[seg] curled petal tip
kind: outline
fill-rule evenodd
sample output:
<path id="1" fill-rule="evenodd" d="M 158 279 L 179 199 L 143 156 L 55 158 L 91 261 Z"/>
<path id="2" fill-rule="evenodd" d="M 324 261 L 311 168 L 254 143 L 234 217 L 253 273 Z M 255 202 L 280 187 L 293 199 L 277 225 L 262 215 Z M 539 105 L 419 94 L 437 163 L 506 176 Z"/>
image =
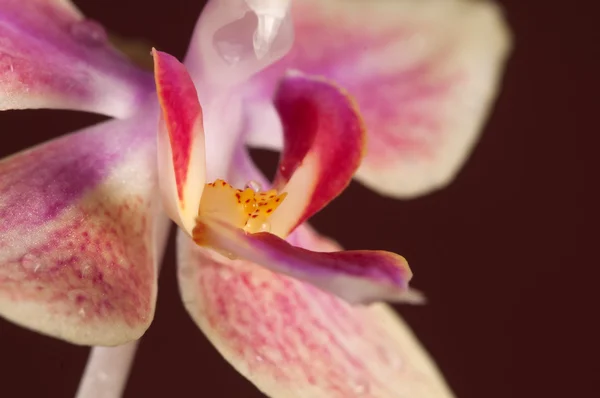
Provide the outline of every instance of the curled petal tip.
<path id="1" fill-rule="evenodd" d="M 152 53 L 154 58 L 156 87 L 162 113 L 158 134 L 159 181 L 164 204 L 168 214 L 176 223 L 189 233 L 191 233 L 203 190 L 205 177 L 205 165 L 203 115 L 195 87 L 184 65 L 172 56 L 153 48 Z"/>
<path id="2" fill-rule="evenodd" d="M 366 141 L 364 125 L 359 111 L 352 98 L 341 88 L 321 77 L 310 76 L 296 71 L 290 71 L 282 80 L 275 96 L 274 102 L 283 126 L 284 146 L 275 180 L 275 186 L 290 195 L 272 221 L 272 231 L 279 236 L 285 236 L 301 223 L 320 210 L 343 191 L 351 180 L 361 161 Z"/>

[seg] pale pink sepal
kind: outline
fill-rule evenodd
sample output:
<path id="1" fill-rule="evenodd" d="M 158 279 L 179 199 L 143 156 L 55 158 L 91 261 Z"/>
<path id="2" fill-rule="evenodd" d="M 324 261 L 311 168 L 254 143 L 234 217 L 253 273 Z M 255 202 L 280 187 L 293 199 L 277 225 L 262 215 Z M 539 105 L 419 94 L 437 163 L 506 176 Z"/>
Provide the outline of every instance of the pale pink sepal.
<path id="1" fill-rule="evenodd" d="M 91 345 L 115 345 L 138 339 L 151 323 L 155 309 L 158 253 L 166 240 L 166 228 L 157 193 L 155 121 L 143 116 L 138 118 L 108 122 L 30 149 L 0 161 L 0 315 L 20 325 L 73 343 Z"/>
<path id="2" fill-rule="evenodd" d="M 190 234 L 193 228 L 206 178 L 204 131 L 202 110 L 195 87 L 184 65 L 171 55 L 153 49 L 156 85 L 158 97 L 162 112 L 158 130 L 158 157 L 159 179 L 164 206 L 171 219 Z"/>
<path id="3" fill-rule="evenodd" d="M 146 99 L 152 88 L 151 76 L 133 66 L 126 58 L 111 47 L 104 28 L 96 22 L 85 18 L 69 0 L 1 0 L 0 8 L 0 110 L 38 108 L 71 109 L 100 113 L 122 118 L 133 113 Z"/>
<path id="4" fill-rule="evenodd" d="M 208 249 L 199 248 L 186 236 L 180 234 L 178 243 L 180 291 L 186 308 L 194 320 L 220 352 L 236 369 L 270 397 L 293 398 L 342 398 L 363 396 L 374 398 L 448 398 L 453 397 L 436 367 L 405 324 L 385 305 L 377 304 L 366 307 L 353 307 L 343 301 L 308 284 L 272 272 L 254 264 L 240 260 L 232 261 Z M 302 226 L 295 231 L 302 231 L 302 240 L 308 249 L 328 251 L 339 250 L 337 246 L 316 236 Z"/>
<path id="5" fill-rule="evenodd" d="M 282 80 L 275 95 L 274 102 L 283 126 L 283 137 L 284 143 L 274 183 L 275 188 L 288 193 L 285 200 L 271 218 L 271 229 L 273 233 L 283 237 L 320 210 L 343 191 L 350 182 L 361 161 L 366 143 L 364 126 L 359 113 L 353 101 L 344 90 L 323 79 L 294 72 L 286 75 Z"/>
<path id="6" fill-rule="evenodd" d="M 407 197 L 423 194 L 442 187 L 451 181 L 464 163 L 477 140 L 497 93 L 499 83 L 510 46 L 510 35 L 500 8 L 490 1 L 441 1 L 431 0 L 381 1 L 306 0 L 294 2 L 292 9 L 296 39 L 288 55 L 258 76 L 246 88 L 249 96 L 268 99 L 275 90 L 277 80 L 290 68 L 332 79 L 343 87 L 356 99 L 366 124 L 368 135 L 367 153 L 357 175 L 358 179 L 379 192 L 390 196 Z M 261 136 L 249 138 L 251 142 L 267 141 Z"/>

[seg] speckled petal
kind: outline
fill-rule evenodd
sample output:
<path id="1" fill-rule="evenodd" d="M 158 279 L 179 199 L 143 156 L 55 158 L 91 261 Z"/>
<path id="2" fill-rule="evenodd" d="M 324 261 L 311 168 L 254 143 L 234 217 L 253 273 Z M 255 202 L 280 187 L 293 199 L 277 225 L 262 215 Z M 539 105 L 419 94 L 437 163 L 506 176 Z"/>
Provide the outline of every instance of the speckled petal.
<path id="1" fill-rule="evenodd" d="M 296 36 L 293 48 L 285 58 L 257 76 L 247 88 L 254 103 L 271 97 L 277 80 L 286 69 L 293 68 L 309 74 L 322 75 L 339 83 L 356 99 L 364 118 L 368 133 L 368 151 L 356 177 L 368 186 L 386 195 L 408 197 L 426 193 L 444 186 L 454 178 L 476 142 L 496 94 L 504 63 L 510 47 L 509 33 L 499 8 L 491 1 L 461 1 L 411 0 L 383 1 L 306 0 L 294 2 L 292 7 Z M 271 147 L 266 136 L 251 137 L 251 142 Z"/>
<path id="2" fill-rule="evenodd" d="M 255 263 L 272 271 L 302 280 L 336 295 L 353 304 L 381 301 L 413 301 L 414 295 L 408 288 L 408 282 L 413 276 L 406 261 L 403 257 L 390 252 L 366 250 L 346 251 L 323 253 L 315 252 L 296 247 L 273 234 L 265 232 L 255 233 L 247 233 L 242 230 L 224 223 L 204 218 L 198 220 L 193 233 L 194 241 L 199 245 L 212 248 L 233 258 L 238 258 Z"/>
<path id="3" fill-rule="evenodd" d="M 381 304 L 353 307 L 341 300 L 310 285 L 241 260 L 232 261 L 210 250 L 198 247 L 181 233 L 178 242 L 180 291 L 187 310 L 194 320 L 220 352 L 236 369 L 270 397 L 293 398 L 343 398 L 354 397 L 387 398 L 448 398 L 452 396 L 435 366 L 405 324 L 386 306 Z M 317 236 L 302 225 L 295 232 L 301 245 L 312 250 L 331 251 L 340 249 L 334 244 Z"/>
<path id="4" fill-rule="evenodd" d="M 244 82 L 251 76 L 279 59 L 289 51 L 293 41 L 293 25 L 289 11 L 289 1 L 239 0 L 210 0 L 206 4 L 195 28 L 185 61 L 201 93 L 201 100 L 204 105 L 207 98 Z"/>
<path id="5" fill-rule="evenodd" d="M 72 4 L 70 0 L 0 0 L 0 110 L 38 108 L 73 109 L 100 113 L 117 117 L 129 116 L 146 99 L 152 88 L 151 76 L 134 67 L 120 54 L 109 45 L 106 33 L 100 24 L 85 18 Z"/>
<path id="6" fill-rule="evenodd" d="M 167 213 L 177 224 L 189 233 L 193 228 L 205 182 L 205 148 L 202 110 L 195 87 L 185 67 L 174 57 L 165 53 L 153 50 L 157 92 L 162 111 L 158 132 L 158 162 L 161 192 Z"/>
<path id="7" fill-rule="evenodd" d="M 91 345 L 115 345 L 139 338 L 152 321 L 155 307 L 157 275 L 156 266 L 168 229 L 157 198 L 156 149 L 156 111 L 138 118 L 104 123 L 17 154 L 0 161 L 0 315 L 20 325 L 73 343 Z"/>
<path id="8" fill-rule="evenodd" d="M 288 193 L 287 197 L 271 218 L 271 231 L 275 234 L 284 237 L 341 193 L 349 183 L 359 165 L 364 152 L 365 140 L 365 130 L 359 113 L 353 102 L 344 91 L 327 81 L 298 73 L 289 73 L 281 82 L 274 99 L 275 106 L 280 116 L 283 127 L 284 146 L 274 183 L 275 188 Z"/>

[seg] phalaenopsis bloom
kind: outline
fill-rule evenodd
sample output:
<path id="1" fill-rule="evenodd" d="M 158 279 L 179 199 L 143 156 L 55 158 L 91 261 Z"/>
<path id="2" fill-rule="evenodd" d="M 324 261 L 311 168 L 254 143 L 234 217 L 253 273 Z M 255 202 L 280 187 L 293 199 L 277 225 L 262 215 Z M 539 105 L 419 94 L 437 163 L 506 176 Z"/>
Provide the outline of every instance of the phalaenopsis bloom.
<path id="1" fill-rule="evenodd" d="M 52 108 L 91 111 L 115 118 L 0 160 L 0 315 L 17 324 L 72 343 L 94 346 L 118 346 L 140 339 L 153 320 L 156 298 L 158 269 L 172 219 L 178 227 L 177 250 L 178 278 L 183 303 L 194 321 L 227 360 L 270 397 L 451 397 L 439 373 L 405 326 L 382 301 L 417 302 L 422 296 L 407 285 L 412 275 L 405 258 L 393 253 L 369 250 L 345 251 L 310 228 L 305 222 L 344 190 L 353 177 L 379 193 L 396 197 L 415 196 L 443 186 L 451 180 L 474 144 L 494 96 L 510 41 L 498 8 L 488 1 L 438 0 L 347 0 L 210 0 L 199 19 L 184 62 L 153 48 L 154 75 L 132 65 L 110 45 L 100 24 L 85 18 L 69 0 L 0 0 L 0 109 Z M 92 396 L 104 388 L 119 396 L 125 378 L 117 374 L 135 351 L 134 345 L 126 348 L 95 348 L 79 395 Z M 269 182 L 252 162 L 247 147 L 273 148 L 281 153 L 275 179 Z M 96 372 L 104 372 L 103 383 L 95 383 Z"/>

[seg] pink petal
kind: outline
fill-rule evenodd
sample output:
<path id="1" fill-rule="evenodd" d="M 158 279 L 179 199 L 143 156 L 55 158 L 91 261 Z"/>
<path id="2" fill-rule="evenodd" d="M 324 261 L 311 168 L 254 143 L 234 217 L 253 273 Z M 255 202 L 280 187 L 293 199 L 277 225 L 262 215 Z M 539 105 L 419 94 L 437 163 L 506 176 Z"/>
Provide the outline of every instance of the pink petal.
<path id="1" fill-rule="evenodd" d="M 244 130 L 244 121 L 242 111 L 241 98 L 233 93 L 224 93 L 201 103 L 204 115 L 205 145 L 206 167 L 206 176 L 208 181 L 213 181 L 219 178 L 225 178 L 229 169 L 233 154 L 238 146 L 243 145 L 243 141 L 239 137 Z"/>
<path id="2" fill-rule="evenodd" d="M 194 85 L 185 67 L 174 57 L 165 53 L 153 50 L 155 66 L 155 78 L 158 96 L 162 111 L 162 115 L 158 133 L 159 172 L 161 192 L 164 204 L 169 215 L 177 224 L 190 233 L 193 228 L 205 182 L 205 171 L 204 136 L 202 111 Z"/>
<path id="3" fill-rule="evenodd" d="M 314 252 L 294 246 L 273 234 L 265 232 L 251 234 L 230 225 L 216 221 L 199 219 L 193 233 L 194 241 L 199 245 L 209 247 L 234 258 L 240 258 L 258 264 L 272 271 L 305 281 L 342 298 L 351 303 L 368 303 L 376 301 L 413 301 L 414 297 L 408 289 L 408 281 L 413 277 L 406 260 L 402 257 L 391 252 L 362 250 L 327 253 Z"/>
<path id="4" fill-rule="evenodd" d="M 40 108 L 73 109 L 101 113 L 118 117 L 130 115 L 148 95 L 152 89 L 150 76 L 134 67 L 108 44 L 106 32 L 98 23 L 84 18 L 69 0 L 2 0 L 0 4 L 0 88 L 0 110 L 13 109 Z"/>
<path id="5" fill-rule="evenodd" d="M 202 104 L 206 102 L 207 97 L 235 86 L 245 81 L 251 76 L 279 59 L 289 51 L 293 41 L 293 25 L 286 4 L 266 4 L 274 1 L 254 0 L 211 0 L 205 6 L 194 31 L 185 62 L 200 89 Z"/>
<path id="6" fill-rule="evenodd" d="M 452 396 L 436 368 L 405 324 L 387 306 L 379 304 L 366 307 L 353 307 L 341 300 L 310 285 L 269 271 L 246 261 L 231 261 L 209 250 L 196 247 L 186 236 L 180 235 L 178 245 L 180 290 L 185 306 L 194 320 L 225 358 L 239 371 L 270 397 L 346 398 L 360 396 L 379 398 L 439 398 Z M 321 239 L 300 226 L 305 244 L 310 244 L 312 249 L 331 251 L 339 247 Z"/>
<path id="7" fill-rule="evenodd" d="M 364 125 L 354 104 L 347 94 L 335 86 L 321 79 L 294 73 L 286 75 L 278 88 L 274 101 L 282 121 L 284 132 L 284 146 L 274 184 L 277 189 L 288 193 L 287 198 L 273 215 L 271 220 L 273 233 L 284 236 L 325 206 L 346 188 L 359 165 L 364 151 L 365 139 Z"/>
<path id="8" fill-rule="evenodd" d="M 283 127 L 278 113 L 275 107 L 271 102 L 259 101 L 245 101 L 242 110 L 246 124 L 246 144 L 251 147 L 259 147 L 277 151 L 283 149 Z"/>
<path id="9" fill-rule="evenodd" d="M 167 230 L 157 197 L 155 119 L 152 113 L 134 119 L 107 122 L 20 153 L 0 161 L 0 314 L 13 322 L 46 334 L 78 344 L 101 345 L 115 345 L 139 338 L 148 327 L 153 318 L 156 296 L 156 266 Z"/>
<path id="10" fill-rule="evenodd" d="M 451 181 L 465 161 L 476 141 L 496 94 L 504 63 L 510 48 L 508 31 L 499 8 L 490 1 L 377 1 L 307 0 L 294 3 L 293 10 L 296 38 L 293 48 L 285 58 L 258 76 L 247 88 L 251 95 L 264 101 L 272 95 L 277 80 L 289 67 L 310 74 L 322 75 L 337 82 L 356 98 L 364 118 L 368 133 L 368 150 L 357 177 L 368 186 L 384 194 L 395 196 L 411 196 L 425 193 L 442 187 Z M 264 141 L 266 137 L 252 137 L 251 142 Z"/>

